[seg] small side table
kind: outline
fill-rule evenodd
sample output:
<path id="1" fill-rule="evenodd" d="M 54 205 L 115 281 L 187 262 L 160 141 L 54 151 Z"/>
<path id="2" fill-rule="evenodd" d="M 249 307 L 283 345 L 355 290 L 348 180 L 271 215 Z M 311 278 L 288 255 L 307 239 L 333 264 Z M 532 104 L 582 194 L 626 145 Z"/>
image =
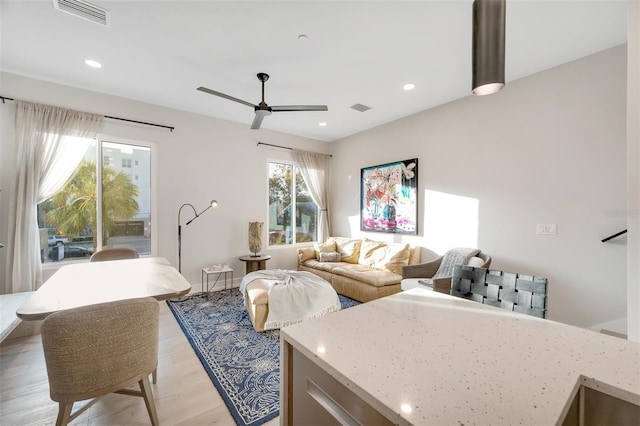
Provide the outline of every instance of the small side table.
<path id="1" fill-rule="evenodd" d="M 256 256 L 250 255 L 246 255 L 239 258 L 242 261 L 246 263 L 246 273 L 254 272 L 254 271 L 266 269 L 266 264 L 267 260 L 271 259 L 271 255 L 262 255 Z"/>
<path id="2" fill-rule="evenodd" d="M 214 268 L 202 268 L 201 277 L 201 292 L 204 293 L 205 281 L 206 279 L 206 291 L 208 294 L 210 290 L 209 283 L 209 276 L 216 273 L 216 278 L 211 289 L 213 289 L 217 283 L 220 278 L 224 275 L 224 289 L 227 290 L 227 274 L 231 273 L 231 288 L 233 288 L 233 270 L 228 266 L 224 266 L 226 267 L 220 269 Z"/>

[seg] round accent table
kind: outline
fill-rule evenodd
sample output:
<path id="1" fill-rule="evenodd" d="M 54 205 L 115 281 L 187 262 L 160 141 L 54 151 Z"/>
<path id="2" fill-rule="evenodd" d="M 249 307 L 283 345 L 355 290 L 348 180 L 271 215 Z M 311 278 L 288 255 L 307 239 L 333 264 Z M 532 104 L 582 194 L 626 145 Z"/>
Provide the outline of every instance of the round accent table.
<path id="1" fill-rule="evenodd" d="M 256 256 L 250 255 L 246 255 L 239 258 L 239 259 L 246 263 L 246 274 L 254 271 L 266 269 L 266 262 L 272 257 L 269 255 L 260 255 Z"/>

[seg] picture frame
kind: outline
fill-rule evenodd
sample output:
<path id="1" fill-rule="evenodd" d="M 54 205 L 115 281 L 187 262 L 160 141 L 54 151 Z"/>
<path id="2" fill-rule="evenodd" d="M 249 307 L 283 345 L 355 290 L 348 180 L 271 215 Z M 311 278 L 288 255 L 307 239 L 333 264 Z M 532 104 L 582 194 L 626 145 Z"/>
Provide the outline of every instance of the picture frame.
<path id="1" fill-rule="evenodd" d="M 411 159 L 362 168 L 361 175 L 360 231 L 418 235 L 417 213 L 418 197 L 417 187 L 418 175 L 418 158 Z"/>

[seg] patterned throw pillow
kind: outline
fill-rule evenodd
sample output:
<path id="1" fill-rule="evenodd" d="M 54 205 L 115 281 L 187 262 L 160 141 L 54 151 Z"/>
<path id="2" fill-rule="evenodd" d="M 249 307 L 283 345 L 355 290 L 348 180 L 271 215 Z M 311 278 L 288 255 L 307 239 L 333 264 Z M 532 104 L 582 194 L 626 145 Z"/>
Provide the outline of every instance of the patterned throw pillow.
<path id="1" fill-rule="evenodd" d="M 320 252 L 319 259 L 320 262 L 340 262 L 341 260 L 341 254 L 337 252 Z"/>
<path id="2" fill-rule="evenodd" d="M 334 241 L 327 242 L 323 243 L 318 242 L 314 244 L 314 249 L 316 253 L 316 258 L 320 258 L 320 253 L 325 252 L 336 252 L 336 246 Z"/>

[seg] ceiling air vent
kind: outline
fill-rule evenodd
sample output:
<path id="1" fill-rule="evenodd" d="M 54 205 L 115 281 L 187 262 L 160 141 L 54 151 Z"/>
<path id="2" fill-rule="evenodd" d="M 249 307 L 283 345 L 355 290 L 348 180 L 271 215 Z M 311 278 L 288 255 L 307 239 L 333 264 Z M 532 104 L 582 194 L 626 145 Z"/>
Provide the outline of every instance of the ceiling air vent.
<path id="1" fill-rule="evenodd" d="M 358 103 L 353 105 L 350 108 L 360 112 L 365 112 L 371 109 L 371 107 Z"/>
<path id="2" fill-rule="evenodd" d="M 86 2 L 79 0 L 52 0 L 55 9 L 68 13 L 77 17 L 97 23 L 105 26 L 109 26 L 109 13 L 107 10 Z"/>

